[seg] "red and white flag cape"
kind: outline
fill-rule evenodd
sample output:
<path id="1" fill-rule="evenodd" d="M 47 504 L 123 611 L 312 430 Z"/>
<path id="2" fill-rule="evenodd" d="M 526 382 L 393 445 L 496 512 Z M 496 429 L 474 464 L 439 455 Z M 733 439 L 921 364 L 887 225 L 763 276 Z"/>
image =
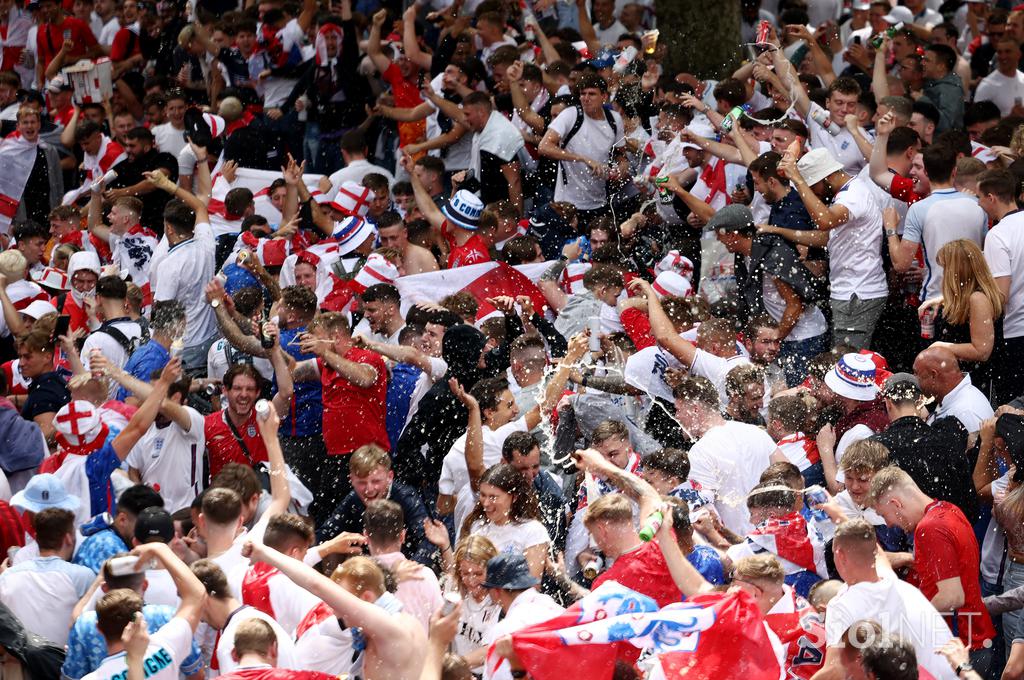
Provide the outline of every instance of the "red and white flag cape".
<path id="1" fill-rule="evenodd" d="M 501 262 L 489 262 L 457 268 L 401 277 L 394 282 L 401 294 L 404 312 L 412 304 L 424 302 L 436 303 L 446 296 L 464 290 L 470 292 L 479 304 L 477 316 L 478 320 L 490 315 L 496 311 L 485 299 L 505 295 L 514 296 L 527 295 L 532 299 L 536 310 L 542 310 L 547 304 L 543 295 L 534 283 L 551 263 L 524 265 L 513 267 Z"/>
<path id="2" fill-rule="evenodd" d="M 652 608 L 653 600 L 609 581 L 557 617 L 512 634 L 512 645 L 519 660 L 533 680 L 565 680 L 567 668 L 573 669 L 573 675 L 591 680 L 611 680 L 617 658 L 633 663 L 641 650 L 655 655 L 652 677 L 718 680 L 722 678 L 742 678 L 746 680 L 778 680 L 781 673 L 779 662 L 764 624 L 764 618 L 752 597 L 745 593 L 709 593 L 660 609 Z M 500 660 L 491 648 L 487 662 L 492 669 Z"/>
<path id="3" fill-rule="evenodd" d="M 20 134 L 14 133 L 0 141 L 0 212 L 0 233 L 7 234 L 10 230 L 10 226 L 17 212 L 28 179 L 35 164 L 38 142 L 28 142 Z"/>
<path id="4" fill-rule="evenodd" d="M 234 183 L 229 183 L 219 172 L 219 166 L 214 172 L 211 197 L 208 207 L 211 219 L 211 226 L 216 236 L 225 233 L 238 233 L 242 219 L 240 215 L 228 215 L 224 203 L 227 193 L 233 188 L 246 188 L 253 192 L 256 213 L 264 217 L 273 225 L 279 225 L 282 219 L 281 213 L 271 202 L 269 196 L 269 187 L 276 180 L 284 178 L 282 173 L 243 167 L 236 168 Z M 310 192 L 318 191 L 321 175 L 303 174 L 303 181 Z"/>
<path id="5" fill-rule="evenodd" d="M 782 518 L 772 518 L 760 523 L 745 539 L 756 553 L 766 551 L 778 557 L 786 573 L 791 574 L 803 571 L 816 572 L 822 579 L 827 577 L 824 559 L 822 540 L 812 540 L 812 532 L 816 532 L 815 528 L 809 525 L 799 513 L 795 512 Z"/>

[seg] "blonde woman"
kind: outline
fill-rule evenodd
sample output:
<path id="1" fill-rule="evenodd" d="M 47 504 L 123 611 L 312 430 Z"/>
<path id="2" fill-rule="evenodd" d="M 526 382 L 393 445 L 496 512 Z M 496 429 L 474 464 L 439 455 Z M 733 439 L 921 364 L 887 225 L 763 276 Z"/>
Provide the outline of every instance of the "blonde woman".
<path id="1" fill-rule="evenodd" d="M 991 373 L 993 349 L 1002 336 L 1002 315 L 1004 302 L 980 248 L 973 241 L 958 239 L 945 244 L 937 253 L 937 261 L 943 268 L 942 297 L 926 301 L 919 310 L 922 315 L 930 308 L 938 308 L 933 346 L 947 347 L 958 358 L 964 371 L 970 373 L 974 384 L 987 383 Z"/>
<path id="2" fill-rule="evenodd" d="M 484 585 L 487 562 L 498 554 L 498 550 L 489 539 L 480 535 L 470 534 L 464 536 L 456 545 L 451 563 L 441 583 L 445 592 L 457 592 L 462 598 L 459 628 L 453 643 L 452 651 L 465 659 L 475 674 L 482 674 L 486 651 L 484 644 L 489 630 L 500 619 L 500 605 L 492 601 Z M 442 525 L 441 531 L 447 534 Z M 428 539 L 431 533 L 428 529 Z"/>

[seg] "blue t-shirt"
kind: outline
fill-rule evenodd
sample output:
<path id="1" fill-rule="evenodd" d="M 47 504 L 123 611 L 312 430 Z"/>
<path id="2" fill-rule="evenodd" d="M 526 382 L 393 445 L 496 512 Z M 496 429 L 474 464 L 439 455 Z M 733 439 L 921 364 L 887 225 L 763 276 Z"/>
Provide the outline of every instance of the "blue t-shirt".
<path id="1" fill-rule="evenodd" d="M 151 340 L 141 346 L 130 356 L 123 370 L 137 379 L 147 383 L 151 381 L 151 376 L 154 371 L 163 369 L 170 360 L 169 352 L 158 342 Z M 133 393 L 122 387 L 118 391 L 116 397 L 117 401 L 123 401 Z"/>
<path id="2" fill-rule="evenodd" d="M 98 668 L 107 655 L 107 644 L 97 627 L 96 611 L 86 611 L 76 620 L 70 631 L 65 662 L 62 668 L 62 675 L 73 680 L 78 680 Z M 142 611 L 150 634 L 154 633 L 174 617 L 175 608 L 165 605 L 144 605 Z M 182 662 L 181 671 L 183 675 L 193 675 L 203 667 L 202 653 L 197 644 L 193 641 L 191 654 Z"/>
<path id="3" fill-rule="evenodd" d="M 73 563 L 87 567 L 98 574 L 104 562 L 115 555 L 130 551 L 130 547 L 125 542 L 112 528 L 107 528 L 85 538 L 74 556 Z"/>
<path id="4" fill-rule="evenodd" d="M 283 436 L 294 437 L 315 436 L 322 434 L 322 386 L 319 379 L 315 381 L 295 381 L 294 386 L 294 396 L 289 414 L 282 420 L 279 431 Z M 280 329 L 281 347 L 297 361 L 302 361 L 315 358 L 315 355 L 301 352 L 296 336 L 307 331 L 305 326 L 291 329 Z"/>

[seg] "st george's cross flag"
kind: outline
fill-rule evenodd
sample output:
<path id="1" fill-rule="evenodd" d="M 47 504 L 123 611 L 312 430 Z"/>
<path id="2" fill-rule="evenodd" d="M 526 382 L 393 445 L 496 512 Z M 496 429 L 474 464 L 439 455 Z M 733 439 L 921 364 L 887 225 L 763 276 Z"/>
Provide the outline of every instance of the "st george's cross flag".
<path id="1" fill-rule="evenodd" d="M 757 603 L 747 593 L 709 593 L 658 609 L 652 599 L 609 581 L 555 618 L 512 634 L 512 645 L 518 660 L 534 680 L 564 680 L 566 668 L 572 668 L 575 676 L 595 680 L 611 680 L 616 660 L 635 661 L 641 651 L 652 656 L 652 677 L 709 680 L 727 677 L 741 677 L 745 680 L 778 680 L 782 671 Z M 487 663 L 493 667 L 498 660 L 491 648 Z"/>
<path id="2" fill-rule="evenodd" d="M 10 232 L 10 226 L 18 210 L 25 187 L 36 161 L 38 142 L 29 142 L 16 132 L 3 139 L 0 143 L 0 168 L 4 168 L 0 175 L 0 233 L 6 234 Z"/>

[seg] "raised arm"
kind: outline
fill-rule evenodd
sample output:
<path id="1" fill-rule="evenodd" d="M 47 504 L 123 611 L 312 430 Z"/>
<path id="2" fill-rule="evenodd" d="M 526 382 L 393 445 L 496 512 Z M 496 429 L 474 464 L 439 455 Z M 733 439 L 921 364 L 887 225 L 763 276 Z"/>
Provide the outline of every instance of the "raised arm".
<path id="1" fill-rule="evenodd" d="M 657 491 L 648 483 L 640 477 L 620 468 L 595 449 L 578 450 L 574 456 L 578 464 L 585 470 L 596 476 L 608 480 L 639 505 L 639 515 L 642 522 L 662 506 L 661 498 Z"/>
<path id="2" fill-rule="evenodd" d="M 392 63 L 391 59 L 385 56 L 381 48 L 381 33 L 382 27 L 387 17 L 387 9 L 381 9 L 372 16 L 372 24 L 366 48 L 368 55 L 381 75 L 389 68 Z"/>
<path id="3" fill-rule="evenodd" d="M 670 573 L 676 585 L 685 596 L 690 597 L 711 591 L 715 588 L 689 563 L 679 547 L 672 528 L 672 512 L 666 512 L 660 529 L 657 534 L 658 544 L 664 557 Z"/>
<path id="4" fill-rule="evenodd" d="M 90 369 L 101 372 L 108 376 L 120 385 L 131 392 L 144 403 L 156 388 L 156 386 L 138 379 L 115 365 L 110 363 L 105 356 L 99 354 L 90 358 Z M 187 432 L 191 430 L 192 420 L 186 408 L 170 399 L 164 397 L 158 411 L 161 411 L 183 430 Z"/>
<path id="5" fill-rule="evenodd" d="M 88 206 L 87 227 L 88 231 L 104 241 L 109 243 L 110 237 L 110 228 L 106 225 L 102 223 L 102 188 L 90 192 L 90 201 Z"/>
<path id="6" fill-rule="evenodd" d="M 425 53 L 420 49 L 415 32 L 415 24 L 418 8 L 417 3 L 412 3 L 406 10 L 403 15 L 403 47 L 407 58 L 422 69 L 429 71 L 431 66 L 432 58 L 430 54 Z"/>
<path id="7" fill-rule="evenodd" d="M 262 347 L 260 341 L 256 337 L 243 333 L 237 322 L 232 316 L 229 306 L 230 300 L 220 280 L 214 277 L 207 285 L 205 289 L 205 295 L 208 302 L 219 301 L 218 305 L 214 308 L 217 326 L 224 337 L 232 346 L 249 355 L 264 358 L 269 358 L 270 352 Z"/>
<path id="8" fill-rule="evenodd" d="M 261 544 L 246 542 L 242 550 L 243 556 L 265 563 L 277 569 L 295 583 L 315 595 L 330 607 L 347 625 L 362 628 L 385 655 L 390 651 L 403 655 L 409 654 L 410 632 L 403 618 L 393 616 L 383 609 L 352 594 L 333 581 L 302 562 Z"/>
<path id="9" fill-rule="evenodd" d="M 843 225 L 850 219 L 849 210 L 843 205 L 826 206 L 813 191 L 801 175 L 798 169 L 796 159 L 787 152 L 780 161 L 779 166 L 796 189 L 809 214 L 819 230 L 828 231 Z"/>
<path id="10" fill-rule="evenodd" d="M 66 149 L 73 150 L 75 146 L 75 140 L 78 121 L 80 114 L 80 110 L 78 106 L 74 105 L 72 116 L 67 125 L 61 133 L 60 138 L 60 142 Z"/>
<path id="11" fill-rule="evenodd" d="M 171 181 L 163 171 L 158 169 L 151 172 L 144 173 L 148 180 L 156 187 L 170 194 L 173 198 L 178 198 L 184 202 L 195 212 L 196 218 L 196 224 L 204 223 L 209 221 L 209 217 L 205 203 L 192 193 Z"/>
<path id="12" fill-rule="evenodd" d="M 280 336 L 275 324 L 268 324 L 267 330 L 274 338 L 275 343 L 270 355 L 271 360 L 274 370 L 274 374 L 277 385 L 277 392 L 274 396 L 272 402 L 278 415 L 285 415 L 289 413 L 294 393 L 294 382 L 285 357 L 284 352 L 280 345 Z"/>
<path id="13" fill-rule="evenodd" d="M 277 410 L 272 408 L 265 419 L 257 419 L 257 426 L 267 451 L 269 470 L 271 502 L 264 514 L 270 517 L 287 512 L 291 499 L 290 488 L 288 484 L 285 463 L 278 435 L 280 420 Z"/>
<path id="14" fill-rule="evenodd" d="M 131 450 L 151 426 L 167 394 L 168 388 L 180 375 L 181 367 L 181 362 L 179 358 L 172 358 L 164 368 L 150 393 L 122 431 L 117 435 L 111 443 L 112 448 L 120 460 L 125 460 Z"/>
<path id="15" fill-rule="evenodd" d="M 886 57 L 891 40 L 884 32 L 883 35 L 883 45 L 876 51 L 873 66 L 871 88 L 877 102 L 890 95 Z"/>
<path id="16" fill-rule="evenodd" d="M 368 349 L 398 363 L 406 363 L 418 367 L 429 375 L 432 369 L 429 355 L 414 347 L 377 342 L 362 336 L 356 336 L 360 338 L 359 342 Z"/>
<path id="17" fill-rule="evenodd" d="M 167 544 L 156 542 L 141 544 L 133 549 L 132 554 L 139 557 L 138 568 L 143 568 L 151 559 L 155 559 L 170 575 L 176 588 L 180 601 L 175 617 L 186 619 L 193 631 L 197 629 L 206 595 L 205 588 L 189 567 L 176 556 Z"/>
<path id="18" fill-rule="evenodd" d="M 891 192 L 893 174 L 889 171 L 887 159 L 887 147 L 889 136 L 895 126 L 895 118 L 891 110 L 879 119 L 875 127 L 875 143 L 869 157 L 869 170 L 872 181 L 887 192 Z"/>
<path id="19" fill-rule="evenodd" d="M 404 154 L 401 160 L 402 166 L 408 172 L 413 189 L 416 202 L 418 209 L 431 224 L 435 229 L 440 229 L 445 221 L 444 215 L 434 202 L 432 198 L 414 171 L 413 165 L 411 157 Z"/>
<path id="20" fill-rule="evenodd" d="M 465 390 L 456 378 L 451 378 L 448 382 L 452 392 L 467 409 L 468 413 L 468 423 L 466 432 L 465 459 L 471 487 L 475 493 L 478 489 L 479 481 L 485 471 L 483 456 L 484 446 L 483 441 L 481 412 L 477 400 Z"/>
<path id="21" fill-rule="evenodd" d="M 650 283 L 638 278 L 630 282 L 630 287 L 636 292 L 641 292 L 648 300 L 648 313 L 651 324 L 651 330 L 657 342 L 679 360 L 687 367 L 692 366 L 696 356 L 696 348 L 694 344 L 682 338 L 676 331 L 661 305 L 659 300 Z"/>

